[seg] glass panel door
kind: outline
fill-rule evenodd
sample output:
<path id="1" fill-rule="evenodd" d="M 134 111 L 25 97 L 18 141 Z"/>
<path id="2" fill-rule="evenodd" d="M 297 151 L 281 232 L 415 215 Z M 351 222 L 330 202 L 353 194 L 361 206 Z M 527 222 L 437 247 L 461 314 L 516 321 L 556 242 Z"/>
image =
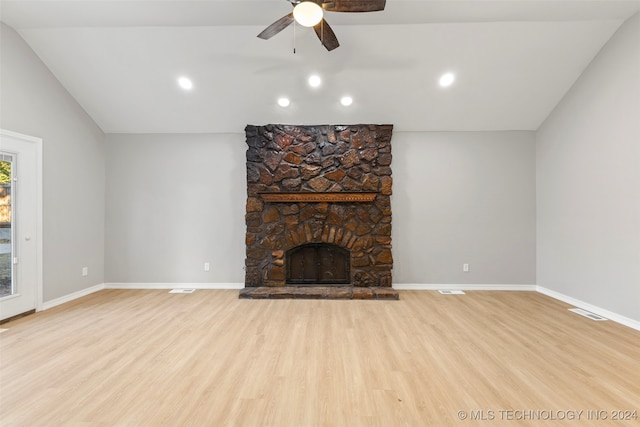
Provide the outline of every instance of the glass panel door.
<path id="1" fill-rule="evenodd" d="M 12 202 L 14 175 L 13 159 L 12 155 L 0 153 L 0 298 L 14 294 L 13 253 L 14 236 L 12 220 L 13 216 L 12 207 Z"/>
<path id="2" fill-rule="evenodd" d="M 41 301 L 42 289 L 42 219 L 42 139 L 36 138 L 0 129 L 0 321 L 35 310 Z"/>

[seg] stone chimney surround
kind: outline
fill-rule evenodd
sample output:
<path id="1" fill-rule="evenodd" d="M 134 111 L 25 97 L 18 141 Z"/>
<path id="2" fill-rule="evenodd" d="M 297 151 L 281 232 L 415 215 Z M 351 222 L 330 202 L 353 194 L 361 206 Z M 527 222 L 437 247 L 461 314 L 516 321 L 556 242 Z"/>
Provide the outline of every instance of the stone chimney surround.
<path id="1" fill-rule="evenodd" d="M 272 124 L 263 126 L 248 125 L 245 130 L 248 148 L 246 154 L 246 171 L 247 175 L 245 288 L 240 291 L 240 298 L 398 299 L 398 293 L 392 287 L 391 202 L 390 197 L 392 193 L 391 148 L 392 125 L 331 125 L 305 126 Z"/>

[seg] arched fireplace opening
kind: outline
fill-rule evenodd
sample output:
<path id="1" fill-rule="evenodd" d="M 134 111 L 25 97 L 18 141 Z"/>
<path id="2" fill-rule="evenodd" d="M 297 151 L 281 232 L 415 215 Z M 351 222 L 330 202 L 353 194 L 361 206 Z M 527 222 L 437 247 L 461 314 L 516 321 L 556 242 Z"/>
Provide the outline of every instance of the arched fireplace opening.
<path id="1" fill-rule="evenodd" d="M 286 283 L 294 285 L 342 285 L 350 283 L 350 267 L 351 259 L 349 251 L 336 245 L 324 243 L 312 243 L 297 246 L 288 250 L 285 257 L 286 269 Z"/>

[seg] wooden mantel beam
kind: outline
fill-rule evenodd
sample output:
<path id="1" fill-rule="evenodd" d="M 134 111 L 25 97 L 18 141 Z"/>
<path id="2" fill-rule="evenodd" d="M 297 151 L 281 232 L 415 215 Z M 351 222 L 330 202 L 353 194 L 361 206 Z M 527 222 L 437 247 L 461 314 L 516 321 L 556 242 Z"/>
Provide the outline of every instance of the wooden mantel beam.
<path id="1" fill-rule="evenodd" d="M 259 194 L 264 201 L 271 203 L 319 203 L 323 202 L 338 203 L 371 202 L 376 198 L 377 192 L 358 192 L 356 193 L 342 192 L 261 192 Z"/>

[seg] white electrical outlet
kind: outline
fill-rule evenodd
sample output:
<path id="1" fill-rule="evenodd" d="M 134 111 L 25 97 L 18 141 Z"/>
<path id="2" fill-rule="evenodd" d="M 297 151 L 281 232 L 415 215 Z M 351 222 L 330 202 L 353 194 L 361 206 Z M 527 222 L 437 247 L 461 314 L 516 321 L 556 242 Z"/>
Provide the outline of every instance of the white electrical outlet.
<path id="1" fill-rule="evenodd" d="M 82 276 L 88 276 L 88 267 L 83 267 L 82 270 Z"/>
<path id="2" fill-rule="evenodd" d="M 463 272 L 469 272 L 469 264 L 465 263 L 464 265 L 463 263 Z"/>
<path id="3" fill-rule="evenodd" d="M 210 264 L 209 262 L 205 262 L 204 265 L 204 271 L 210 271 Z"/>

